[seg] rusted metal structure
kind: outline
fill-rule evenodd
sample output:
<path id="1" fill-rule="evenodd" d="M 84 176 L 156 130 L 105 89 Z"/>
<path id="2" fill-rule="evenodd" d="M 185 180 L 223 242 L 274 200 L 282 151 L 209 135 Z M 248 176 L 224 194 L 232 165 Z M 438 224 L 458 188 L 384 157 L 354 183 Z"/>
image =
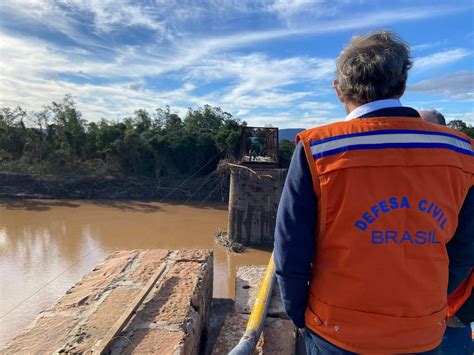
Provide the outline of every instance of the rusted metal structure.
<path id="1" fill-rule="evenodd" d="M 258 167 L 256 166 L 269 167 L 278 167 L 279 165 L 278 147 L 279 143 L 278 134 L 278 128 L 272 127 L 248 127 L 242 127 L 239 161 L 242 165 Z"/>
<path id="2" fill-rule="evenodd" d="M 276 214 L 287 170 L 279 168 L 278 139 L 280 134 L 277 127 L 242 127 L 240 146 L 240 154 L 238 164 L 231 164 L 231 173 L 229 197 L 229 209 L 228 232 L 229 240 L 245 245 L 273 245 Z"/>

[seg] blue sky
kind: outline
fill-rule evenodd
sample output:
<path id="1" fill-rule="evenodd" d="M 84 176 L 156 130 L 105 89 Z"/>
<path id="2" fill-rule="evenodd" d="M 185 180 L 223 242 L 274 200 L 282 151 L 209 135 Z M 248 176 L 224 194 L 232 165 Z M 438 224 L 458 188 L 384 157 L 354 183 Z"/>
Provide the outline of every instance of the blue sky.
<path id="1" fill-rule="evenodd" d="M 331 87 L 337 56 L 353 35 L 377 29 L 392 29 L 410 44 L 415 64 L 409 75 L 407 91 L 402 98 L 402 104 L 418 108 L 437 108 L 449 119 L 461 119 L 474 125 L 474 7 L 470 1 L 386 1 L 228 0 L 191 1 L 155 0 L 2 0 L 0 4 L 0 105 L 14 106 L 19 105 L 28 110 L 37 110 L 54 100 L 60 100 L 67 92 L 72 95 L 85 119 L 92 121 L 104 118 L 114 120 L 132 114 L 135 109 L 143 108 L 151 111 L 169 104 L 172 110 L 183 115 L 188 107 L 196 108 L 205 104 L 218 106 L 252 125 L 270 125 L 282 127 L 311 127 L 342 119 L 345 115 Z"/>

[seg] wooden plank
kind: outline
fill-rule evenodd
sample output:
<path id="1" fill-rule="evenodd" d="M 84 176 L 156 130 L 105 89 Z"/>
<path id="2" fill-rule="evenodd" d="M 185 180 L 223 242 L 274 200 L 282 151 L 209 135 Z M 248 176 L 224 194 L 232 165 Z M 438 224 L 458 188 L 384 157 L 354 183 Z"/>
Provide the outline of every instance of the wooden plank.
<path id="1" fill-rule="evenodd" d="M 166 261 L 164 261 L 150 279 L 139 294 L 135 298 L 128 308 L 127 307 L 120 317 L 112 326 L 104 337 L 95 344 L 91 351 L 92 354 L 97 355 L 103 354 L 114 338 L 118 336 L 125 327 L 151 290 L 156 283 L 158 279 L 162 276 L 166 268 Z"/>

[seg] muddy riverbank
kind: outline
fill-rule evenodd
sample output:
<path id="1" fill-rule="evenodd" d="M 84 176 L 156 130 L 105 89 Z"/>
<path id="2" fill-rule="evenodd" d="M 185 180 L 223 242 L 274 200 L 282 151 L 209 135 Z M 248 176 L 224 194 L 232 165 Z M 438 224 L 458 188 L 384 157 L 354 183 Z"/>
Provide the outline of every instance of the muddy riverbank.
<path id="1" fill-rule="evenodd" d="M 128 199 L 150 201 L 190 201 L 203 203 L 208 201 L 219 202 L 228 202 L 229 180 L 228 175 L 215 172 L 203 177 L 184 177 L 163 179 L 159 181 L 143 178 L 123 178 L 111 177 L 100 179 L 85 178 L 77 179 L 43 178 L 24 175 L 4 174 L 0 173 L 0 198 L 70 199 L 104 199 L 115 200 Z"/>

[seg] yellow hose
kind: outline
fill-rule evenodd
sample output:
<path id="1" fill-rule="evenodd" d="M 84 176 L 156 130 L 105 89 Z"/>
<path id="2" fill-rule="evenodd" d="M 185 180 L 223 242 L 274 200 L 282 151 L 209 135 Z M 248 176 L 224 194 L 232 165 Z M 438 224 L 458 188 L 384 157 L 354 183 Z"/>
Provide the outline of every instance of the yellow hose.
<path id="1" fill-rule="evenodd" d="M 273 259 L 273 252 L 268 265 L 263 279 L 261 283 L 260 288 L 251 313 L 246 329 L 247 330 L 257 331 L 259 327 L 262 323 L 264 321 L 270 300 L 273 287 L 273 283 L 275 276 L 275 267 Z"/>
<path id="2" fill-rule="evenodd" d="M 275 282 L 275 267 L 273 259 L 273 252 L 267 267 L 262 281 L 250 316 L 246 328 L 245 333 L 237 345 L 228 355 L 248 355 L 252 354 L 254 350 L 263 328 L 271 297 L 272 292 Z"/>

